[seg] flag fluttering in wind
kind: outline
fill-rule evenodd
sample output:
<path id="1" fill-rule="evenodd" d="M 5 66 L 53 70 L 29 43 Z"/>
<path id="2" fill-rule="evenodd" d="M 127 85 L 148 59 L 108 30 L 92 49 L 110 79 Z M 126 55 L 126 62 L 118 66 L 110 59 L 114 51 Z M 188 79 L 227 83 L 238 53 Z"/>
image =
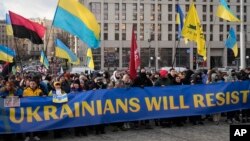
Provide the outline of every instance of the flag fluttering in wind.
<path id="1" fill-rule="evenodd" d="M 15 51 L 10 48 L 6 47 L 7 46 L 0 45 L 0 60 L 7 62 L 8 62 L 12 63 L 13 61 L 13 59 L 16 55 Z"/>
<path id="2" fill-rule="evenodd" d="M 56 39 L 55 43 L 56 45 L 55 52 L 55 56 L 61 58 L 68 59 L 69 62 L 73 64 L 80 64 L 80 61 L 78 57 L 61 41 L 62 40 Z"/>
<path id="3" fill-rule="evenodd" d="M 13 32 L 11 22 L 9 15 L 10 14 L 6 14 L 6 32 L 8 36 L 13 36 Z"/>
<path id="4" fill-rule="evenodd" d="M 181 34 L 182 29 L 184 24 L 184 15 L 181 8 L 179 4 L 177 4 L 176 7 L 176 14 L 177 12 L 176 17 L 176 24 L 178 24 L 178 39 L 180 39 L 182 35 Z"/>
<path id="5" fill-rule="evenodd" d="M 42 38 L 44 38 L 45 32 L 46 30 L 44 26 L 35 22 L 33 22 L 21 16 L 10 11 L 9 12 L 10 18 L 12 26 L 13 32 L 14 37 L 22 38 L 26 38 L 30 39 L 32 43 L 37 44 L 43 44 L 43 42 Z"/>
<path id="6" fill-rule="evenodd" d="M 98 48 L 100 43 L 100 27 L 93 13 L 91 12 L 84 6 L 80 3 L 75 0 L 59 0 L 58 4 L 54 18 L 53 23 L 54 26 L 62 29 L 74 35 L 75 35 L 88 45 L 91 48 Z"/>
<path id="7" fill-rule="evenodd" d="M 131 47 L 130 50 L 130 60 L 129 67 L 130 75 L 131 79 L 135 79 L 137 75 L 137 71 L 136 71 L 140 65 L 140 59 L 139 52 L 137 47 L 136 36 L 134 32 L 134 28 L 133 26 L 132 31 Z"/>
<path id="8" fill-rule="evenodd" d="M 87 54 L 87 65 L 89 68 L 94 69 L 94 63 L 93 59 L 92 50 L 89 48 L 88 47 Z"/>
<path id="9" fill-rule="evenodd" d="M 204 36 L 198 15 L 197 11 L 193 2 L 190 8 L 186 17 L 184 26 L 183 27 L 182 33 L 183 37 L 188 39 L 197 43 L 197 53 L 202 56 L 203 56 L 203 59 L 206 60 L 206 45 Z"/>
<path id="10" fill-rule="evenodd" d="M 235 22 L 240 22 L 240 20 L 236 17 L 228 6 L 227 2 L 224 0 L 220 0 L 220 4 L 217 9 L 217 16 L 228 21 Z"/>
<path id="11" fill-rule="evenodd" d="M 237 40 L 234 29 L 231 27 L 229 33 L 228 39 L 226 40 L 225 45 L 227 48 L 232 49 L 233 53 L 234 51 L 234 56 L 237 57 L 238 55 L 238 51 Z"/>
<path id="12" fill-rule="evenodd" d="M 44 65 L 46 69 L 49 69 L 49 62 L 43 51 L 41 51 L 40 62 Z"/>

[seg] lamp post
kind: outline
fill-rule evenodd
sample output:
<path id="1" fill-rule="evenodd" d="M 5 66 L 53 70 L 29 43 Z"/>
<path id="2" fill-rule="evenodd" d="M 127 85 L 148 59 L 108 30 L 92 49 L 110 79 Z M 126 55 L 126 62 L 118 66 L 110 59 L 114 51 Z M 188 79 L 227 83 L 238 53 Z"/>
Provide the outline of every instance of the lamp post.
<path id="1" fill-rule="evenodd" d="M 151 39 L 148 39 L 149 49 L 149 55 L 148 53 L 149 62 L 148 66 L 151 71 L 151 46 L 150 42 L 151 44 Z M 153 61 L 153 56 L 152 59 Z"/>
<path id="2" fill-rule="evenodd" d="M 249 56 L 246 56 L 246 66 L 248 67 Z"/>

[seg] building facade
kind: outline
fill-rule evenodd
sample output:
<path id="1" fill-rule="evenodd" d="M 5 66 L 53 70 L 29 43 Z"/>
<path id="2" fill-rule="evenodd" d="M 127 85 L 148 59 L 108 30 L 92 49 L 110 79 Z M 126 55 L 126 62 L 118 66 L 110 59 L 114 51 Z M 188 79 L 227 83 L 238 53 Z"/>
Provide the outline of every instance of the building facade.
<path id="1" fill-rule="evenodd" d="M 96 69 L 103 69 L 128 68 L 132 30 L 132 26 L 134 26 L 137 37 L 137 44 L 139 48 L 141 59 L 141 67 L 149 67 L 152 69 L 158 69 L 164 66 L 172 66 L 173 62 L 177 66 L 195 68 L 210 68 L 217 67 L 236 66 L 239 61 L 239 57 L 235 58 L 231 50 L 225 48 L 224 43 L 227 38 L 229 29 L 232 25 L 236 31 L 238 41 L 240 38 L 240 23 L 234 23 L 223 20 L 215 16 L 219 0 L 193 0 L 196 6 L 206 39 L 207 51 L 207 61 L 203 62 L 200 56 L 197 55 L 196 50 L 196 44 L 192 42 L 185 44 L 183 40 L 178 43 L 177 35 L 178 31 L 175 18 L 176 14 L 175 9 L 176 4 L 180 4 L 185 15 L 187 13 L 190 5 L 190 0 L 104 0 L 79 0 L 94 13 L 101 26 L 101 48 L 93 50 L 95 65 Z M 244 19 L 241 20 L 244 22 L 244 37 L 246 52 L 246 56 L 250 57 L 250 13 L 250 1 L 244 0 Z M 228 0 L 231 9 L 237 17 L 240 17 L 240 0 Z M 246 58 L 248 67 L 250 64 L 250 59 Z M 239 42 L 237 47 L 240 47 Z"/>

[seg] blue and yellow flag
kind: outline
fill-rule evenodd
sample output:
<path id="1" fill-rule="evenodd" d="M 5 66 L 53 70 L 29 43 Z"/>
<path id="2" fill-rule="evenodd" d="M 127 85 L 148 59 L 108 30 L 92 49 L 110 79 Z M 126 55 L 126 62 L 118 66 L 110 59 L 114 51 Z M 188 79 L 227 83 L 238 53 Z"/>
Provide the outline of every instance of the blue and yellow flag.
<path id="1" fill-rule="evenodd" d="M 233 13 L 228 6 L 226 1 L 224 0 L 220 0 L 220 4 L 217 9 L 217 16 L 223 19 L 233 22 L 240 22 L 240 21 Z"/>
<path id="2" fill-rule="evenodd" d="M 226 40 L 225 45 L 226 47 L 233 50 L 235 58 L 236 57 L 238 56 L 238 51 L 237 40 L 234 29 L 231 27 L 229 33 L 228 39 Z"/>
<path id="3" fill-rule="evenodd" d="M 78 57 L 60 40 L 58 39 L 57 38 L 55 42 L 56 46 L 55 51 L 55 56 L 61 58 L 68 59 L 69 62 L 73 64 L 80 64 L 80 61 Z"/>
<path id="4" fill-rule="evenodd" d="M 7 15 L 6 13 L 6 31 L 7 35 L 12 36 L 13 36 L 13 31 L 10 18 L 8 13 Z"/>
<path id="5" fill-rule="evenodd" d="M 49 62 L 43 51 L 41 51 L 40 62 L 44 65 L 46 69 L 49 69 Z"/>
<path id="6" fill-rule="evenodd" d="M 53 25 L 66 31 L 67 31 L 72 34 L 75 35 L 84 42 L 91 48 L 98 48 L 100 43 L 100 27 L 93 13 L 92 13 L 84 6 L 75 0 L 59 0 L 53 22 Z"/>
<path id="7" fill-rule="evenodd" d="M 94 63 L 93 59 L 92 50 L 89 48 L 88 47 L 87 54 L 87 65 L 89 68 L 94 69 Z"/>
<path id="8" fill-rule="evenodd" d="M 192 3 L 191 7 L 190 7 L 187 15 L 185 21 L 185 23 L 182 30 L 182 35 L 183 37 L 188 39 L 197 43 L 197 53 L 202 56 L 203 56 L 203 59 L 206 60 L 206 44 L 204 36 L 202 29 L 202 28 L 197 11 L 195 7 L 194 3 Z"/>
<path id="9" fill-rule="evenodd" d="M 176 24 L 178 24 L 178 38 L 179 40 L 182 36 L 181 35 L 181 33 L 184 23 L 184 15 L 181 8 L 179 4 L 177 4 L 176 7 L 176 14 L 177 12 L 176 17 Z"/>
<path id="10" fill-rule="evenodd" d="M 10 48 L 6 47 L 7 46 L 0 45 L 0 60 L 7 62 L 8 62 L 12 63 L 13 61 L 13 59 L 16 55 L 15 51 Z"/>

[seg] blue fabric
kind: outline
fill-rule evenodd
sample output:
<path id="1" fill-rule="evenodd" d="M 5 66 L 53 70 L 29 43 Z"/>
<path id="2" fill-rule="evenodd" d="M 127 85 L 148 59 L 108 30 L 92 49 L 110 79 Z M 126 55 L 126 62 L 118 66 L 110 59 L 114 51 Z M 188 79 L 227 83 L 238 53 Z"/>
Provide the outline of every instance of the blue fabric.
<path id="1" fill-rule="evenodd" d="M 218 83 L 206 85 L 187 85 L 175 86 L 157 87 L 110 89 L 95 90 L 68 95 L 68 103 L 62 104 L 58 104 L 52 103 L 52 97 L 27 97 L 21 99 L 21 107 L 17 108 L 3 108 L 3 105 L 0 106 L 0 111 L 3 111 L 0 117 L 0 134 L 7 133 L 14 133 L 40 131 L 75 127 L 110 123 L 117 122 L 123 122 L 140 120 L 164 118 L 185 116 L 202 115 L 231 111 L 250 108 L 250 99 L 249 95 L 250 87 L 250 81 L 244 81 L 242 82 Z M 3 99 L 0 99 L 0 103 L 3 103 Z"/>

